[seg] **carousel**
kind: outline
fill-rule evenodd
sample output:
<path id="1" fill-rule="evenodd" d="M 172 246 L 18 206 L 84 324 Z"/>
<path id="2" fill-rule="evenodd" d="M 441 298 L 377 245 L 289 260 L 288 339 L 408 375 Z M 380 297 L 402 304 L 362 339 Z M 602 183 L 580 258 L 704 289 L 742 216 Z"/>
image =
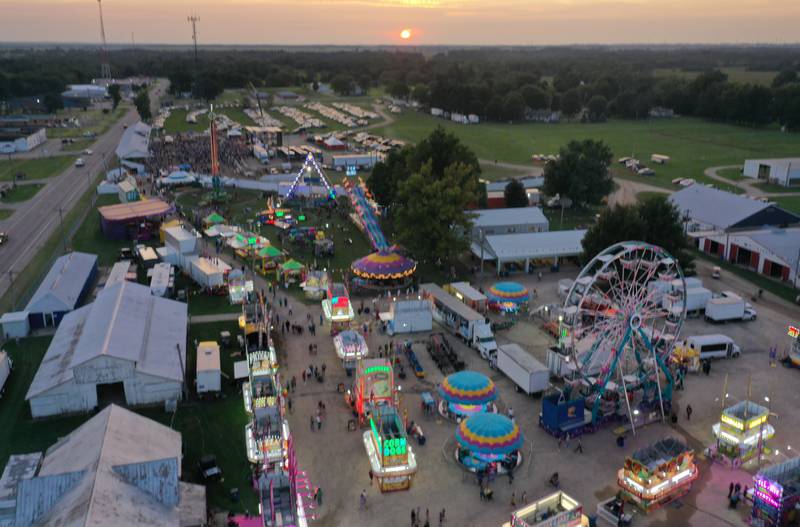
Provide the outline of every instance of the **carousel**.
<path id="1" fill-rule="evenodd" d="M 452 418 L 459 422 L 463 419 L 482 412 L 496 412 L 496 407 L 493 401 L 497 399 L 497 391 L 493 382 L 486 376 L 478 372 L 468 370 L 464 370 L 445 377 L 440 385 L 438 390 L 441 397 L 439 405 L 439 413 L 444 417 Z"/>
<path id="2" fill-rule="evenodd" d="M 486 293 L 489 307 L 494 310 L 501 312 L 516 313 L 522 310 L 528 303 L 530 299 L 529 290 L 521 284 L 514 282 L 507 281 L 495 283 Z"/>
<path id="3" fill-rule="evenodd" d="M 456 460 L 464 467 L 473 472 L 485 472 L 504 473 L 514 469 L 522 463 L 522 455 L 520 451 L 523 445 L 524 439 L 518 425 L 506 416 L 493 413 L 478 413 L 461 422 L 456 430 L 455 437 L 458 444 L 455 453 Z"/>
<path id="4" fill-rule="evenodd" d="M 378 288 L 404 286 L 408 284 L 417 267 L 416 262 L 392 250 L 374 252 L 351 263 L 351 271 L 354 276 L 353 281 L 354 286 L 365 288 Z"/>

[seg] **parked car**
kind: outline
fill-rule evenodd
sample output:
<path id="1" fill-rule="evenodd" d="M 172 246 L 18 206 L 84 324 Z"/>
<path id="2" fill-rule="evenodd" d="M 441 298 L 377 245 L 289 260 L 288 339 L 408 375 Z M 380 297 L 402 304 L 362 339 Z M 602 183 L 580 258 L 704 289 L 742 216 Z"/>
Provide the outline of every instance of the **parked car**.
<path id="1" fill-rule="evenodd" d="M 90 149 L 86 149 L 85 151 L 84 149 L 84 154 L 87 155 L 92 155 L 93 153 L 94 152 Z"/>
<path id="2" fill-rule="evenodd" d="M 75 167 L 79 168 L 85 166 L 85 162 L 83 158 L 78 158 L 75 162 Z"/>
<path id="3" fill-rule="evenodd" d="M 8 240 L 8 234 L 5 232 L 0 232 L 0 246 L 5 244 Z"/>

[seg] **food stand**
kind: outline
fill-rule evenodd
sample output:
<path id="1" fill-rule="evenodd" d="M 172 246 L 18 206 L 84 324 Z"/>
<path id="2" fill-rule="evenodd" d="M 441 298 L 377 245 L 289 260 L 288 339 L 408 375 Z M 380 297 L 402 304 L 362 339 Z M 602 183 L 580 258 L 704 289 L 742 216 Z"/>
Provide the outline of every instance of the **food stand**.
<path id="1" fill-rule="evenodd" d="M 337 355 L 341 360 L 348 376 L 352 376 L 358 362 L 366 357 L 368 353 L 368 347 L 364 338 L 360 333 L 350 330 L 346 330 L 336 335 L 333 339 L 334 345 Z"/>
<path id="2" fill-rule="evenodd" d="M 716 449 L 718 454 L 736 465 L 753 457 L 759 450 L 765 449 L 766 443 L 774 434 L 774 427 L 768 423 L 769 409 L 754 402 L 745 400 L 723 410 L 719 422 L 711 426 L 716 439 Z"/>
<path id="3" fill-rule="evenodd" d="M 237 269 L 233 269 L 228 274 L 227 280 L 228 282 L 228 293 L 230 304 L 245 304 L 250 300 L 254 290 L 253 280 L 247 280 L 243 272 Z"/>
<path id="4" fill-rule="evenodd" d="M 356 378 L 352 390 L 347 392 L 346 397 L 348 403 L 358 415 L 360 424 L 365 424 L 375 411 L 380 407 L 393 405 L 394 399 L 393 369 L 388 359 L 364 359 L 359 362 L 356 371 Z"/>
<path id="5" fill-rule="evenodd" d="M 774 527 L 794 524 L 800 516 L 800 456 L 760 471 L 754 478 L 755 484 L 753 492 L 753 506 L 750 525 L 754 527 Z"/>
<path id="6" fill-rule="evenodd" d="M 411 447 L 408 443 L 403 423 L 395 408 L 391 406 L 384 406 L 377 409 L 369 419 L 370 429 L 363 432 L 363 440 L 370 462 L 370 467 L 380 490 L 384 492 L 409 489 L 417 468 L 416 460 Z"/>
<path id="7" fill-rule="evenodd" d="M 268 271 L 273 270 L 279 265 L 281 260 L 284 256 L 281 250 L 271 245 L 266 246 L 255 250 L 254 263 L 255 270 L 265 275 Z"/>
<path id="8" fill-rule="evenodd" d="M 467 417 L 482 412 L 495 412 L 496 408 L 493 401 L 497 399 L 497 392 L 495 384 L 485 375 L 475 371 L 464 370 L 451 374 L 444 378 L 438 389 L 441 399 L 439 406 L 439 413 L 446 417 L 453 418 L 458 422 Z"/>
<path id="9" fill-rule="evenodd" d="M 295 282 L 301 282 L 306 268 L 303 264 L 293 259 L 291 259 L 275 267 L 276 269 L 277 279 L 282 282 L 292 283 Z"/>
<path id="10" fill-rule="evenodd" d="M 300 284 L 306 298 L 316 300 L 321 300 L 325 295 L 328 289 L 329 279 L 327 272 L 315 270 L 309 270 L 306 275 L 305 281 Z"/>
<path id="11" fill-rule="evenodd" d="M 563 491 L 558 491 L 554 493 L 537 500 L 511 513 L 511 519 L 502 527 L 568 527 L 589 526 L 589 519 L 583 515 L 583 509 L 582 505 Z"/>
<path id="12" fill-rule="evenodd" d="M 349 298 L 349 292 L 344 284 L 340 283 L 329 282 L 326 298 L 321 303 L 324 316 L 326 322 L 330 327 L 331 334 L 335 336 L 338 332 L 350 329 L 350 324 L 355 318 L 355 313 Z"/>
<path id="13" fill-rule="evenodd" d="M 623 498 L 632 502 L 646 512 L 653 510 L 682 496 L 688 492 L 692 483 L 699 475 L 698 469 L 694 462 L 694 451 L 681 441 L 673 438 L 665 438 L 626 457 L 624 468 L 618 471 L 618 484 L 621 488 Z"/>

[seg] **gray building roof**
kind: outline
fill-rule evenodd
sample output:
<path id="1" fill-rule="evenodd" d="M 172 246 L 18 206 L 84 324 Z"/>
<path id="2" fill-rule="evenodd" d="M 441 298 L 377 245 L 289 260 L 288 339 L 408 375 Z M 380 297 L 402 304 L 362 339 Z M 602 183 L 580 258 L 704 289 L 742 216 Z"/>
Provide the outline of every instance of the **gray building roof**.
<path id="1" fill-rule="evenodd" d="M 15 527 L 43 526 L 158 525 L 180 525 L 180 484 L 181 434 L 154 421 L 112 404 L 47 450 L 38 476 L 22 482 L 18 487 L 16 521 Z"/>
<path id="2" fill-rule="evenodd" d="M 485 237 L 484 258 L 488 259 L 489 254 L 503 261 L 508 261 L 541 258 L 574 256 L 582 253 L 582 242 L 587 230 L 566 230 L 564 231 L 532 232 L 491 235 Z M 479 257 L 481 256 L 481 246 L 477 243 L 472 243 L 472 252 Z"/>
<path id="3" fill-rule="evenodd" d="M 547 225 L 548 221 L 539 207 L 521 207 L 517 208 L 505 208 L 473 210 L 467 212 L 478 215 L 473 220 L 473 228 L 482 228 L 497 227 L 513 225 L 539 225 L 543 224 Z"/>
<path id="4" fill-rule="evenodd" d="M 537 177 L 527 177 L 519 179 L 525 189 L 536 188 L 541 188 L 544 183 L 544 176 L 539 176 Z M 500 192 L 505 190 L 505 188 L 511 180 L 504 180 L 500 181 L 488 182 L 486 185 L 487 192 Z"/>
<path id="5" fill-rule="evenodd" d="M 30 300 L 25 310 L 31 313 L 43 313 L 69 311 L 75 308 L 86 283 L 90 278 L 97 264 L 97 255 L 78 252 L 71 252 L 58 258 Z"/>
<path id="6" fill-rule="evenodd" d="M 793 271 L 797 271 L 797 267 L 800 248 L 800 229 L 773 229 L 752 233 L 748 235 L 752 240 L 780 257 Z"/>
<path id="7" fill-rule="evenodd" d="M 56 332 L 28 391 L 27 400 L 73 379 L 74 368 L 100 356 L 107 356 L 134 362 L 136 371 L 164 379 L 182 381 L 186 354 L 185 346 L 188 321 L 187 304 L 151 295 L 149 287 L 126 281 L 101 290 L 94 302 L 66 315 Z"/>
<path id="8" fill-rule="evenodd" d="M 126 129 L 121 138 L 116 151 L 116 155 L 121 159 L 141 159 L 149 156 L 149 140 L 151 127 L 140 121 Z"/>
<path id="9" fill-rule="evenodd" d="M 694 184 L 670 195 L 669 199 L 678 209 L 682 215 L 686 214 L 693 220 L 722 230 L 737 227 L 757 227 L 763 225 L 772 225 L 798 221 L 797 216 L 787 212 L 770 203 L 766 203 L 703 185 L 699 184 Z"/>

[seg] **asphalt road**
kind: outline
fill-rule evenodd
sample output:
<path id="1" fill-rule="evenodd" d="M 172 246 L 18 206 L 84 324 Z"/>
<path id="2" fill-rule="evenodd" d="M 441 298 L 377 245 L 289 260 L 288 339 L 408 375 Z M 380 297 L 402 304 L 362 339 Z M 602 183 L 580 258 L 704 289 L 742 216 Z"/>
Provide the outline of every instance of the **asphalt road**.
<path id="1" fill-rule="evenodd" d="M 0 222 L 0 230 L 8 233 L 9 239 L 0 249 L 0 296 L 4 295 L 9 288 L 11 275 L 15 277 L 32 259 L 53 232 L 60 228 L 62 215 L 68 214 L 88 188 L 93 187 L 93 176 L 107 168 L 113 168 L 114 152 L 124 131 L 126 125 L 130 125 L 138 121 L 138 113 L 131 109 L 91 146 L 93 152 L 92 156 L 82 156 L 86 162 L 85 166 L 79 168 L 72 166 L 59 175 L 50 179 L 46 186 L 31 199 L 19 206 L 11 217 Z M 151 91 L 152 109 L 157 109 L 159 100 L 166 91 L 168 85 L 165 80 L 159 80 Z M 14 291 L 19 296 L 20 291 Z"/>

